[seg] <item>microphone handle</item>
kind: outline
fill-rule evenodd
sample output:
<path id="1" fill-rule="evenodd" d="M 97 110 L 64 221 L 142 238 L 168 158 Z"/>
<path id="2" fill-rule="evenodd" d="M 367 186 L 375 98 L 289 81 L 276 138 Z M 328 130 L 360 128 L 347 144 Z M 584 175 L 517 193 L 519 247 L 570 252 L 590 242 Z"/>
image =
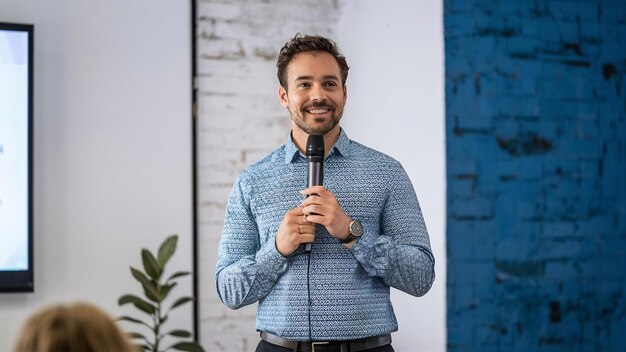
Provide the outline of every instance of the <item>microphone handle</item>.
<path id="1" fill-rule="evenodd" d="M 323 163 L 321 162 L 309 162 L 308 165 L 308 187 L 323 185 Z"/>
<path id="2" fill-rule="evenodd" d="M 319 162 L 309 161 L 308 164 L 308 187 L 323 185 L 323 162 Z M 312 248 L 312 243 L 305 243 L 305 251 L 310 252 Z"/>

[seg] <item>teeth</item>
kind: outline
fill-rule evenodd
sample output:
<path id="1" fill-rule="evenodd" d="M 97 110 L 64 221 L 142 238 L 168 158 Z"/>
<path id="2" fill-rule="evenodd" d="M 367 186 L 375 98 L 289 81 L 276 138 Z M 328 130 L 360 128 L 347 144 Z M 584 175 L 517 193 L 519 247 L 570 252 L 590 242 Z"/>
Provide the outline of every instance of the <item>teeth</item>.
<path id="1" fill-rule="evenodd" d="M 323 108 L 318 108 L 314 109 L 309 109 L 308 112 L 316 114 L 325 113 L 329 111 L 329 109 Z"/>

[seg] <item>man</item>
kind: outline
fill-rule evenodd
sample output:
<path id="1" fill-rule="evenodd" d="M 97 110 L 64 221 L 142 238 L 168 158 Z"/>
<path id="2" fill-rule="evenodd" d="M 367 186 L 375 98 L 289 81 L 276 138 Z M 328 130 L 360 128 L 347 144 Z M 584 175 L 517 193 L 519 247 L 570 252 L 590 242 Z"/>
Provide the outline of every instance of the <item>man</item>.
<path id="1" fill-rule="evenodd" d="M 333 41 L 319 36 L 303 36 L 298 34 L 280 50 L 277 66 L 279 82 L 278 95 L 281 103 L 291 114 L 292 130 L 286 143 L 244 171 L 235 182 L 228 202 L 216 269 L 217 291 L 223 303 L 233 309 L 258 302 L 256 327 L 262 336 L 256 351 L 393 351 L 390 334 L 398 329 L 390 298 L 390 286 L 416 296 L 424 295 L 430 288 L 434 279 L 434 261 L 426 228 L 413 187 L 403 167 L 392 158 L 349 139 L 339 124 L 347 98 L 346 84 L 348 65 Z M 323 135 L 326 155 L 324 166 L 324 186 L 307 187 L 307 162 L 304 154 L 309 134 Z M 312 251 L 305 251 L 304 244 L 312 242 Z"/>

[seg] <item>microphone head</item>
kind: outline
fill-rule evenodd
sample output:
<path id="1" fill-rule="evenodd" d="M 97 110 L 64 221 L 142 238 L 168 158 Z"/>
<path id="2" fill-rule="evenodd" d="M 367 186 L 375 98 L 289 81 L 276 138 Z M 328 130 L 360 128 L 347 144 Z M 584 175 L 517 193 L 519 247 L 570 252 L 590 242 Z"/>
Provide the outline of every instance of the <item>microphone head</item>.
<path id="1" fill-rule="evenodd" d="M 312 161 L 323 161 L 324 155 L 325 153 L 324 140 L 322 135 L 309 135 L 307 140 L 306 153 L 307 158 Z"/>

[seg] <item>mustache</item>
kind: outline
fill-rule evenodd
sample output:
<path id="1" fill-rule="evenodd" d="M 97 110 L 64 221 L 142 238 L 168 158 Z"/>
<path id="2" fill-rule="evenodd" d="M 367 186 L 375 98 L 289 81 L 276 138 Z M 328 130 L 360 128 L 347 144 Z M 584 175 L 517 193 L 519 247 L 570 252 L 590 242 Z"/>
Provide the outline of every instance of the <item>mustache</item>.
<path id="1" fill-rule="evenodd" d="M 325 101 L 318 102 L 320 101 L 316 101 L 309 104 L 303 106 L 302 109 L 305 110 L 312 108 L 325 108 L 332 109 L 334 110 L 336 108 L 335 105 Z"/>

